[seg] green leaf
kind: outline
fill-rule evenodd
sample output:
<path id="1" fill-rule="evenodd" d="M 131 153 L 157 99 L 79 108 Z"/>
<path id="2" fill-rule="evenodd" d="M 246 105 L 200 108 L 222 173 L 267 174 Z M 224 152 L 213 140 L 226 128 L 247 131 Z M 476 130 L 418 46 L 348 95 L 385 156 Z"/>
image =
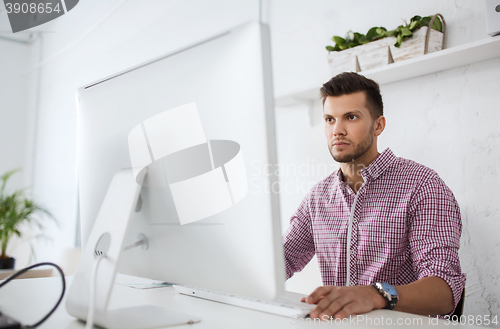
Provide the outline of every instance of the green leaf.
<path id="1" fill-rule="evenodd" d="M 403 37 L 409 37 L 413 35 L 409 28 L 405 27 L 404 26 L 401 30 L 401 33 Z"/>
<path id="2" fill-rule="evenodd" d="M 410 22 L 417 22 L 421 20 L 422 18 L 421 16 L 417 15 L 415 15 L 415 16 L 411 18 Z"/>
<path id="3" fill-rule="evenodd" d="M 426 16 L 428 17 L 423 17 L 420 22 L 421 24 L 421 26 L 429 26 L 430 21 L 431 17 L 432 16 Z"/>
<path id="4" fill-rule="evenodd" d="M 335 51 L 335 48 L 331 46 L 326 46 L 326 50 L 330 51 L 328 52 Z"/>
<path id="5" fill-rule="evenodd" d="M 420 21 L 413 21 L 409 24 L 408 28 L 412 31 L 420 27 Z"/>
<path id="6" fill-rule="evenodd" d="M 335 43 L 340 45 L 341 44 L 345 44 L 346 42 L 347 41 L 343 38 L 339 36 L 333 36 L 332 39 Z"/>
<path id="7" fill-rule="evenodd" d="M 399 48 L 401 46 L 403 38 L 402 34 L 398 34 L 396 38 L 396 43 L 394 45 Z"/>
<path id="8" fill-rule="evenodd" d="M 378 35 L 377 32 L 377 27 L 374 27 L 370 29 L 369 30 L 366 35 L 366 39 L 370 41 L 374 39 L 373 38 L 377 36 Z"/>
<path id="9" fill-rule="evenodd" d="M 443 26 L 442 22 L 439 17 L 436 17 L 433 23 L 432 28 L 438 31 L 442 32 Z M 429 26 L 430 22 L 430 21 L 432 18 L 432 16 L 427 16 L 421 19 L 421 26 Z"/>
<path id="10" fill-rule="evenodd" d="M 434 29 L 440 32 L 442 32 L 443 28 L 443 25 L 441 19 L 437 16 L 434 21 L 432 27 Z"/>
<path id="11" fill-rule="evenodd" d="M 0 178 L 0 179 L 2 182 L 2 184 L 0 190 L 0 197 L 3 196 L 7 182 L 11 176 L 17 172 L 21 171 L 21 169 L 20 168 L 16 168 L 18 169 L 11 170 L 7 172 L 3 175 Z"/>
<path id="12" fill-rule="evenodd" d="M 357 44 L 355 45 L 359 45 L 360 43 L 360 38 L 364 37 L 364 35 L 360 33 L 356 32 L 354 34 L 353 42 Z"/>
<path id="13" fill-rule="evenodd" d="M 347 44 L 336 44 L 339 46 L 340 50 L 344 50 L 348 48 Z"/>
<path id="14" fill-rule="evenodd" d="M 2 257 L 5 256 L 5 250 L 7 249 L 10 238 L 14 236 L 22 237 L 22 232 L 21 228 L 25 225 L 34 225 L 42 229 L 44 226 L 44 218 L 54 219 L 51 213 L 32 200 L 27 198 L 25 195 L 25 189 L 16 190 L 10 193 L 5 193 L 5 187 L 10 176 L 18 170 L 7 172 L 7 173 L 0 177 L 1 190 L 0 195 L 0 248 L 2 253 Z"/>
<path id="15" fill-rule="evenodd" d="M 390 31 L 389 31 L 385 34 L 389 37 L 392 36 L 395 36 L 397 34 L 396 30 L 392 30 Z"/>
<path id="16" fill-rule="evenodd" d="M 351 29 L 350 31 L 348 31 L 345 38 L 345 42 L 347 43 L 351 43 L 354 39 L 354 33 Z"/>

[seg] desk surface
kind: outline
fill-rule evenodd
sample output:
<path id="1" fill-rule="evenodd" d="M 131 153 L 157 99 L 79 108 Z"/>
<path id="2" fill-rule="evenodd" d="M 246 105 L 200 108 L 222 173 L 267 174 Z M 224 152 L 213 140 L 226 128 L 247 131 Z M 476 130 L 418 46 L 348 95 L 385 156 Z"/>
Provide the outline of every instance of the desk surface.
<path id="1" fill-rule="evenodd" d="M 53 272 L 53 268 L 35 268 L 31 270 L 22 274 L 17 278 L 19 279 L 34 278 L 47 277 L 51 277 Z M 1 270 L 0 271 L 0 280 L 3 280 L 9 277 L 15 273 L 19 271 L 19 269 L 14 270 L 10 269 L 9 270 L 3 269 Z"/>
<path id="2" fill-rule="evenodd" d="M 150 289 L 137 289 L 115 284 L 110 303 L 110 308 L 126 307 L 149 304 L 165 307 L 201 318 L 201 322 L 188 326 L 194 329 L 217 328 L 307 328 L 323 326 L 328 323 L 312 323 L 311 319 L 303 319 L 299 320 L 255 311 L 178 294 L 171 287 Z M 57 277 L 45 278 L 14 280 L 0 290 L 0 311 L 20 321 L 25 325 L 33 324 L 43 317 L 53 306 L 59 297 L 61 289 L 61 279 Z M 389 326 L 412 328 L 448 328 L 452 325 L 444 321 L 400 312 L 384 310 L 377 310 L 353 319 L 352 324 L 335 324 L 331 320 L 329 324 L 337 327 L 382 328 Z M 84 323 L 76 320 L 65 311 L 65 298 L 62 303 L 51 317 L 38 328 L 77 329 L 84 328 Z M 464 325 L 459 325 L 460 328 L 481 328 L 476 326 Z M 67 277 L 67 285 L 71 285 L 72 277 Z M 286 297 L 299 297 L 290 292 Z M 178 328 L 189 328 L 185 325 Z"/>

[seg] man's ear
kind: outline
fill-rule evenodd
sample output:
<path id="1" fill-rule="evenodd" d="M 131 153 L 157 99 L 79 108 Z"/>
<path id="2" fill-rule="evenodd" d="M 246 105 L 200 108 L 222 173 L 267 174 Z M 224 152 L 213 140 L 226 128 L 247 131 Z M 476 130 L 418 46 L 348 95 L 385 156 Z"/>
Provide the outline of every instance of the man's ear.
<path id="1" fill-rule="evenodd" d="M 374 125 L 374 134 L 375 136 L 379 136 L 384 130 L 386 125 L 386 120 L 384 116 L 380 116 L 375 120 Z"/>

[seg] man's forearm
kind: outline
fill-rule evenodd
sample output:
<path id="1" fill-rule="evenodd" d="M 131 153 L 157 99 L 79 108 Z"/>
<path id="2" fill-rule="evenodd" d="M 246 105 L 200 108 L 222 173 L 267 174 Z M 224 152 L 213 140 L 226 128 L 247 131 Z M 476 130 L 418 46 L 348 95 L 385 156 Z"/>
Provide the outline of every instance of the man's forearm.
<path id="1" fill-rule="evenodd" d="M 425 277 L 409 284 L 395 287 L 398 293 L 398 302 L 394 310 L 416 314 L 435 316 L 452 312 L 454 305 L 452 291 L 446 282 L 442 279 L 438 277 Z"/>
<path id="2" fill-rule="evenodd" d="M 380 293 L 378 293 L 375 287 L 366 285 L 368 286 L 351 286 L 347 287 L 325 286 L 320 287 L 307 297 L 301 300 L 310 304 L 317 304 L 316 308 L 309 314 L 313 318 L 318 318 L 322 319 L 326 316 L 333 316 L 336 318 L 345 318 L 351 315 L 365 313 L 375 309 L 380 309 L 385 307 L 387 303 Z M 438 277 L 425 277 L 410 284 L 395 287 L 398 293 L 398 302 L 394 310 L 423 315 L 432 315 L 432 316 L 451 313 L 454 305 L 452 291 L 446 282 L 442 279 Z"/>

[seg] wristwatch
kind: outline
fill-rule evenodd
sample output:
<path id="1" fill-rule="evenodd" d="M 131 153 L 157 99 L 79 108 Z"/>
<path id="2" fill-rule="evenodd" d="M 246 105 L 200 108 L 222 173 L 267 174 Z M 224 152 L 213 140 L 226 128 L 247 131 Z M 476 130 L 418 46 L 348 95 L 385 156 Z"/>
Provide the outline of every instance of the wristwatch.
<path id="1" fill-rule="evenodd" d="M 387 306 L 383 309 L 387 309 L 391 310 L 395 307 L 398 300 L 398 295 L 396 290 L 395 287 L 385 282 L 376 282 L 372 284 L 386 301 L 387 301 Z"/>

